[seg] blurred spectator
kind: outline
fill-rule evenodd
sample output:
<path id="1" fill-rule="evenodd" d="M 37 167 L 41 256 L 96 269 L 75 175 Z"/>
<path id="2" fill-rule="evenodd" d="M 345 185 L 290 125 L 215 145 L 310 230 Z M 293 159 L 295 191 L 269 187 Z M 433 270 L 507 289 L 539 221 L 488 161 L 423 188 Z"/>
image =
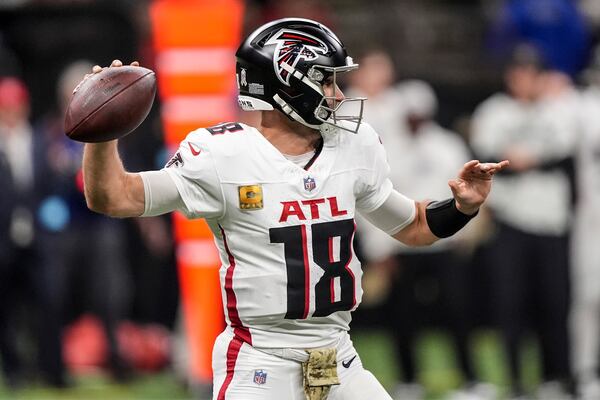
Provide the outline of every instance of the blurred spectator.
<path id="1" fill-rule="evenodd" d="M 366 257 L 369 263 L 365 277 L 366 302 L 374 295 L 366 291 L 373 290 L 374 274 L 379 275 L 377 279 L 387 282 L 386 323 L 394 338 L 397 360 L 402 374 L 393 397 L 401 399 L 423 398 L 423 390 L 418 383 L 414 354 L 417 332 L 422 323 L 436 317 L 419 315 L 423 303 L 434 302 L 441 306 L 444 322 L 450 326 L 455 345 L 459 367 L 467 383 L 474 384 L 475 378 L 468 351 L 468 293 L 465 264 L 451 240 L 444 240 L 429 248 L 417 249 L 403 246 L 365 222 L 361 226 L 361 238 Z M 469 151 L 459 136 L 444 129 L 434 122 L 438 102 L 432 88 L 423 81 L 407 81 L 394 88 L 394 67 L 388 55 L 380 51 L 373 51 L 360 58 L 361 67 L 352 77 L 352 87 L 347 90 L 352 94 L 367 96 L 369 100 L 365 107 L 365 119 L 378 130 L 386 149 L 391 170 L 390 175 L 395 188 L 415 198 L 439 199 L 448 197 L 447 181 L 452 178 L 452 172 L 469 160 Z M 433 293 L 434 299 L 426 299 L 426 292 Z"/>
<path id="2" fill-rule="evenodd" d="M 368 97 L 364 111 L 364 118 L 376 131 L 394 132 L 404 126 L 403 118 L 404 112 L 400 94 L 393 85 L 396 79 L 395 74 L 395 68 L 391 57 L 383 50 L 374 49 L 367 52 L 358 58 L 361 67 L 349 75 L 349 87 L 345 90 L 349 96 Z M 387 140 L 397 140 L 397 135 L 394 133 L 385 135 Z M 391 163 L 395 160 L 387 160 Z"/>
<path id="3" fill-rule="evenodd" d="M 457 366 L 462 373 L 465 384 L 463 389 L 450 394 L 451 398 L 462 396 L 475 396 L 479 399 L 487 398 L 488 390 L 476 382 L 476 378 L 469 352 L 468 340 L 472 325 L 469 303 L 470 299 L 467 257 L 462 253 L 458 243 L 465 236 L 459 235 L 452 240 L 444 240 L 428 248 L 415 248 L 400 247 L 394 258 L 399 269 L 394 290 L 390 299 L 390 306 L 397 318 L 392 318 L 392 328 L 396 336 L 398 357 L 402 360 L 403 371 L 414 369 L 414 351 L 419 324 L 428 318 L 416 315 L 419 302 L 425 302 L 427 287 L 438 294 L 432 300 L 438 307 L 440 314 L 434 321 L 448 327 L 453 341 L 457 359 Z M 431 87 L 423 81 L 409 81 L 400 84 L 398 88 L 404 105 L 406 137 L 402 145 L 393 149 L 386 148 L 389 157 L 396 160 L 390 176 L 396 188 L 414 198 L 442 199 L 449 196 L 447 184 L 452 175 L 450 171 L 460 167 L 471 158 L 468 149 L 458 134 L 445 130 L 433 121 L 437 108 L 437 99 Z"/>
<path id="4" fill-rule="evenodd" d="M 4 376 L 9 386 L 17 386 L 23 378 L 25 366 L 19 352 L 18 337 L 21 333 L 18 315 L 22 310 L 20 305 L 24 299 L 31 300 L 30 276 L 32 275 L 36 256 L 34 242 L 34 174 L 33 165 L 35 159 L 32 128 L 28 120 L 30 108 L 28 91 L 23 82 L 13 77 L 0 78 L 0 168 L 2 168 L 2 219 L 0 274 L 0 352 Z"/>
<path id="5" fill-rule="evenodd" d="M 12 329 L 13 327 L 9 294 L 10 294 L 9 287 L 12 258 L 12 242 L 9 234 L 13 208 L 15 204 L 15 197 L 12 177 L 10 168 L 3 149 L 0 153 L 0 184 L 3 189 L 3 194 L 0 198 L 0 362 L 2 369 L 5 384 L 9 387 L 14 387 L 18 385 L 19 358 L 15 351 L 15 334 Z"/>
<path id="6" fill-rule="evenodd" d="M 506 58 L 518 43 L 529 43 L 539 49 L 551 69 L 560 71 L 573 77 L 577 75 L 586 64 L 591 43 L 590 34 L 586 25 L 584 19 L 577 6 L 577 2 L 572 0 L 505 0 L 498 13 L 496 21 L 492 21 L 491 43 L 492 49 L 500 59 Z"/>
<path id="7" fill-rule="evenodd" d="M 108 366 L 116 378 L 125 378 L 129 373 L 119 354 L 116 336 L 117 323 L 124 319 L 129 310 L 131 286 L 125 251 L 126 240 L 122 221 L 106 218 L 92 213 L 87 209 L 83 193 L 83 180 L 80 170 L 83 145 L 68 139 L 64 133 L 63 126 L 64 114 L 71 97 L 72 90 L 92 66 L 89 62 L 79 61 L 65 67 L 58 82 L 57 89 L 59 109 L 41 119 L 36 126 L 36 135 L 43 144 L 44 153 L 40 155 L 41 171 L 44 179 L 38 187 L 40 198 L 38 213 L 41 254 L 43 262 L 37 275 L 41 300 L 40 304 L 44 334 L 40 352 L 57 371 L 64 370 L 61 337 L 63 324 L 84 311 L 91 311 L 101 318 L 109 345 L 109 355 Z"/>
<path id="8" fill-rule="evenodd" d="M 578 96 L 567 76 L 555 70 L 545 70 L 540 53 L 531 46 L 518 46 L 505 73 L 506 93 L 495 94 L 478 107 L 473 117 L 472 146 L 478 157 L 486 160 L 509 159 L 511 163 L 508 172 L 498 177 L 489 204 L 497 223 L 496 238 L 490 246 L 490 272 L 493 284 L 492 293 L 499 325 L 508 356 L 512 390 L 515 395 L 522 394 L 520 359 L 520 346 L 527 327 L 536 328 L 540 340 L 543 365 L 542 384 L 538 390 L 540 398 L 564 398 L 565 394 L 563 388 L 569 377 L 569 360 L 567 326 L 567 317 L 569 302 L 569 276 L 568 243 L 573 201 L 573 155 L 579 127 L 578 112 Z"/>
<path id="9" fill-rule="evenodd" d="M 600 247 L 597 242 L 600 234 L 600 149 L 600 52 L 597 52 L 595 59 L 585 75 L 588 86 L 583 92 L 581 112 L 582 124 L 582 136 L 579 142 L 577 163 L 578 179 L 578 200 L 572 240 L 573 282 L 573 302 L 571 314 L 572 363 L 580 398 L 584 400 L 600 399 L 600 382 L 598 374 L 600 350 L 600 281 Z"/>

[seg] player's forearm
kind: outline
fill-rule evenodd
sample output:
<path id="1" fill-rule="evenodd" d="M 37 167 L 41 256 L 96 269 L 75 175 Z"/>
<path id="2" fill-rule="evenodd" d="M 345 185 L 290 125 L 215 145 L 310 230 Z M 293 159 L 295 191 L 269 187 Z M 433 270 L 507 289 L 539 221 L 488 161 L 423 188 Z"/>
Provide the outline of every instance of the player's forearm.
<path id="1" fill-rule="evenodd" d="M 427 223 L 426 210 L 427 202 L 416 202 L 416 212 L 415 217 L 411 224 L 397 233 L 393 235 L 394 238 L 407 245 L 412 246 L 427 246 L 432 244 L 439 239 L 431 231 Z"/>
<path id="2" fill-rule="evenodd" d="M 137 174 L 129 174 L 125 170 L 118 154 L 117 140 L 108 142 L 89 144 L 85 145 L 83 161 L 83 174 L 84 178 L 86 203 L 90 209 L 96 212 L 116 217 L 138 216 L 142 214 L 144 207 L 143 184 Z"/>

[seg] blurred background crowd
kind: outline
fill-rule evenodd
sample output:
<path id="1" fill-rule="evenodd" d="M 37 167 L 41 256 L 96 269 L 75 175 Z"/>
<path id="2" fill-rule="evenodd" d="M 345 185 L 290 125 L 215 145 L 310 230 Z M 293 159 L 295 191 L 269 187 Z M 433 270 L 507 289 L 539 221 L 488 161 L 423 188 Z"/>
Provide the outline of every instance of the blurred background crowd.
<path id="1" fill-rule="evenodd" d="M 364 360 L 397 399 L 445 398 L 456 400 L 507 398 L 600 399 L 599 357 L 600 353 L 600 206 L 600 3 L 596 0 L 260 0 L 245 2 L 244 33 L 275 17 L 300 16 L 322 21 L 337 33 L 361 67 L 344 82 L 344 92 L 367 96 L 365 119 L 378 131 L 388 154 L 392 180 L 397 190 L 415 199 L 443 199 L 451 195 L 446 183 L 471 157 L 486 161 L 511 160 L 510 169 L 497 177 L 489 203 L 462 233 L 423 250 L 400 246 L 361 219 L 356 244 L 365 266 L 363 305 L 355 313 L 352 327 L 357 348 Z M 160 388 L 124 393 L 131 398 L 204 398 L 190 389 L 180 338 L 179 286 L 170 216 L 115 221 L 92 213 L 85 206 L 81 173 L 82 145 L 65 138 L 62 119 L 73 89 L 94 64 L 108 65 L 112 59 L 135 60 L 152 69 L 155 65 L 148 15 L 149 0 L 0 0 L 0 331 L 1 397 L 37 396 L 55 398 L 86 385 L 83 377 L 100 373 L 110 383 L 133 385 L 145 376 L 162 383 Z M 138 132 L 121 141 L 121 151 L 128 170 L 161 169 L 173 150 L 164 147 L 159 100 Z M 257 116 L 240 112 L 239 119 L 253 125 Z M 124 394 L 113 388 L 99 395 L 102 399 Z"/>

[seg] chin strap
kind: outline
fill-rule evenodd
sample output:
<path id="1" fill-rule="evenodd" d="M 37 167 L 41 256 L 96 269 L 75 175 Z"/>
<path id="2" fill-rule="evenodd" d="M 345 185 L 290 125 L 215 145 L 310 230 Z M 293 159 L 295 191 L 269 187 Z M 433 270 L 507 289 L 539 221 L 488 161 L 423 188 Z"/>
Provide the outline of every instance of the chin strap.
<path id="1" fill-rule="evenodd" d="M 340 129 L 336 126 L 332 124 L 326 122 L 319 125 L 309 124 L 283 100 L 280 96 L 276 94 L 273 98 L 277 104 L 281 107 L 282 112 L 292 120 L 300 123 L 310 128 L 318 130 L 323 134 L 329 135 L 338 133 Z"/>
<path id="2" fill-rule="evenodd" d="M 288 103 L 283 100 L 278 94 L 274 94 L 273 98 L 278 105 L 280 106 L 283 113 L 293 120 L 299 122 L 304 125 L 313 129 L 320 129 L 320 125 L 316 125 L 310 124 L 303 119 L 296 111 L 291 108 Z"/>
<path id="3" fill-rule="evenodd" d="M 324 123 L 319 126 L 319 131 L 324 135 L 332 135 L 338 133 L 341 129 L 336 126 L 328 123 Z"/>

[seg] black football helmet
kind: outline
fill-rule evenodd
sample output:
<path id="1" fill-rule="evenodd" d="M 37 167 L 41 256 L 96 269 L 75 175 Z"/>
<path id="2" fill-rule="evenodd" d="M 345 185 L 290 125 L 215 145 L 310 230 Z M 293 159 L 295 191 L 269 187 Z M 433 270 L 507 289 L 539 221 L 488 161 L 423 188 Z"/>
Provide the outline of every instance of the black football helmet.
<path id="1" fill-rule="evenodd" d="M 241 44 L 236 53 L 236 75 L 239 92 L 238 102 L 242 109 L 248 111 L 278 109 L 291 119 L 311 128 L 323 130 L 332 125 L 356 134 L 361 122 L 365 98 L 346 98 L 340 101 L 334 96 L 326 96 L 323 87 L 325 82 L 332 83 L 336 87 L 338 73 L 355 70 L 358 66 L 347 54 L 345 47 L 333 32 L 322 24 L 308 19 L 292 18 L 284 18 L 268 23 L 258 28 Z M 341 115 L 349 111 L 350 115 Z"/>

